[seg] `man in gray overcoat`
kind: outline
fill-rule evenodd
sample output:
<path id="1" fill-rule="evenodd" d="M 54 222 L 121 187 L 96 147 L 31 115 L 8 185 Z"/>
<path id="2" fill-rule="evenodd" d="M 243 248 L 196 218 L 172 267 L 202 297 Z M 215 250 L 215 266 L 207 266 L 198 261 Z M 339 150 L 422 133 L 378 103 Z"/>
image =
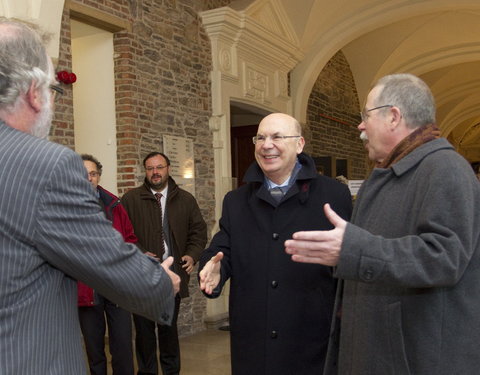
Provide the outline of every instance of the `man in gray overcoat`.
<path id="1" fill-rule="evenodd" d="M 284 244 L 295 262 L 316 263 L 335 267 L 335 276 L 340 278 L 335 310 L 336 323 L 333 327 L 324 374 L 375 375 L 412 374 L 428 375 L 477 374 L 480 367 L 479 343 L 480 335 L 480 186 L 470 166 L 440 134 L 435 124 L 435 104 L 430 90 L 422 80 L 407 73 L 383 77 L 369 93 L 359 127 L 370 158 L 377 166 L 359 190 L 351 224 L 340 218 L 331 207 L 325 206 L 325 213 L 335 227 L 332 231 L 298 232 Z"/>

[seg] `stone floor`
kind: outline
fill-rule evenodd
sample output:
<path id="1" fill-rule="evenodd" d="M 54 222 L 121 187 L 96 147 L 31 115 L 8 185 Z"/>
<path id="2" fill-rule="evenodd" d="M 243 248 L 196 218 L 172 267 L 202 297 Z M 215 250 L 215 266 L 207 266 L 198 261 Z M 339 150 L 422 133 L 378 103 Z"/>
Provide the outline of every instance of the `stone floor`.
<path id="1" fill-rule="evenodd" d="M 231 375 L 230 365 L 229 332 L 218 330 L 208 330 L 191 336 L 180 339 L 181 351 L 182 368 L 181 375 Z"/>
<path id="2" fill-rule="evenodd" d="M 231 375 L 230 364 L 230 353 L 229 332 L 226 331 L 210 329 L 191 336 L 180 338 L 182 370 L 181 368 L 181 375 Z M 108 375 L 111 375 L 111 367 L 109 364 L 108 369 Z"/>

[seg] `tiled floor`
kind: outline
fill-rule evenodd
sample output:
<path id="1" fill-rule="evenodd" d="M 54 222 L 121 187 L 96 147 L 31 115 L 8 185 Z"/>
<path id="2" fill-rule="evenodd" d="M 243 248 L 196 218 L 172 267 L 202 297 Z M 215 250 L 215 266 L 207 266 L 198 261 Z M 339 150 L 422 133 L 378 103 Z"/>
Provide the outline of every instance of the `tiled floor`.
<path id="1" fill-rule="evenodd" d="M 191 336 L 185 337 L 180 339 L 181 359 L 181 375 L 231 375 L 230 364 L 230 340 L 228 331 L 216 330 L 211 329 Z M 111 367 L 109 363 L 108 368 L 108 375 L 111 375 Z"/>
<path id="2" fill-rule="evenodd" d="M 180 339 L 182 368 L 181 375 L 231 375 L 230 364 L 230 355 L 229 332 L 218 330 L 208 330 L 191 336 Z"/>

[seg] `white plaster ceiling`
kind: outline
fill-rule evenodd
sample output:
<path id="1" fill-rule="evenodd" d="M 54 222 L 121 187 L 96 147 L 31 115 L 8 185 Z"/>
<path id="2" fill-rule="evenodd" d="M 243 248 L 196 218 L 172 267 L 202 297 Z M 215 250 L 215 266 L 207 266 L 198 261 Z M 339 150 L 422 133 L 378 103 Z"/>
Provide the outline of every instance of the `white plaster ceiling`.
<path id="1" fill-rule="evenodd" d="M 357 88 L 361 105 L 374 81 L 383 75 L 399 72 L 408 72 L 418 75 L 430 85 L 437 102 L 437 121 L 442 131 L 442 135 L 448 138 L 467 159 L 474 162 L 480 159 L 480 0 L 261 0 L 238 0 L 231 3 L 232 8 L 242 10 L 261 23 L 265 20 L 265 13 L 274 8 L 276 18 L 282 22 L 281 33 L 290 41 L 295 42 L 305 56 L 291 73 L 291 92 L 295 117 L 304 122 L 309 94 L 319 74 L 325 65 L 338 51 L 342 51 L 348 60 Z"/>

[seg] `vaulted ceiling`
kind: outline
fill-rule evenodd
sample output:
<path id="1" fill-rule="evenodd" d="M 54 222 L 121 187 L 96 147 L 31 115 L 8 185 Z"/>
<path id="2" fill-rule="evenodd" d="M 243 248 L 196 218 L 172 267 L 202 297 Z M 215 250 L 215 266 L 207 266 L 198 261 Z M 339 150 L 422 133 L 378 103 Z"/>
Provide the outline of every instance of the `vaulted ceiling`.
<path id="1" fill-rule="evenodd" d="M 437 104 L 437 121 L 443 133 L 469 161 L 480 161 L 480 0 L 251 0 L 235 0 L 229 6 L 237 10 L 242 10 L 261 23 L 267 11 L 274 9 L 276 18 L 282 26 L 277 32 L 296 45 L 304 57 L 291 72 L 291 93 L 293 101 L 294 115 L 302 119 L 305 114 L 309 94 L 319 74 L 325 65 L 338 51 L 342 51 L 349 63 L 356 84 L 360 103 L 363 103 L 372 83 L 381 76 L 392 73 L 409 72 L 419 76 L 427 82 L 433 91 Z"/>
<path id="2" fill-rule="evenodd" d="M 232 9 L 244 13 L 278 35 L 294 48 L 294 59 L 299 61 L 290 73 L 290 80 L 293 114 L 304 123 L 309 95 L 313 86 L 324 66 L 340 50 L 347 58 L 357 87 L 359 102 L 363 103 L 370 87 L 376 79 L 386 74 L 401 72 L 413 73 L 424 79 L 432 89 L 437 102 L 437 120 L 442 132 L 469 161 L 480 161 L 480 0 L 250 0 L 233 0 L 227 5 Z M 56 48 L 50 52 L 52 56 L 58 55 L 58 41 L 61 17 L 65 0 L 0 0 L 0 14 L 11 16 L 23 15 L 27 18 L 40 19 L 56 37 L 56 42 L 50 44 Z"/>

